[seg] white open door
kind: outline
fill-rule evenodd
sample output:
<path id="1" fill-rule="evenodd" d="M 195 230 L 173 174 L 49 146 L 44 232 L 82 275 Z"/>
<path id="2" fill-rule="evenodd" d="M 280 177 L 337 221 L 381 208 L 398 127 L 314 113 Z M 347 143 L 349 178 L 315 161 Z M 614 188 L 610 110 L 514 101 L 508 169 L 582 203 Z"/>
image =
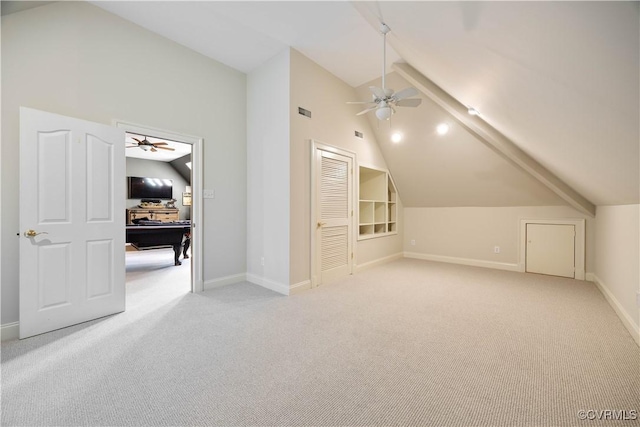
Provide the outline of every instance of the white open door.
<path id="1" fill-rule="evenodd" d="M 19 327 L 21 339 L 123 311 L 125 307 L 125 238 L 124 131 L 113 127 L 26 108 L 20 108 L 20 297 Z"/>
<path id="2" fill-rule="evenodd" d="M 316 285 L 321 284 L 352 273 L 353 255 L 353 234 L 352 230 L 353 216 L 353 162 L 352 158 L 333 152 L 316 149 L 316 175 L 315 179 L 316 187 L 316 240 L 316 270 L 318 274 Z"/>

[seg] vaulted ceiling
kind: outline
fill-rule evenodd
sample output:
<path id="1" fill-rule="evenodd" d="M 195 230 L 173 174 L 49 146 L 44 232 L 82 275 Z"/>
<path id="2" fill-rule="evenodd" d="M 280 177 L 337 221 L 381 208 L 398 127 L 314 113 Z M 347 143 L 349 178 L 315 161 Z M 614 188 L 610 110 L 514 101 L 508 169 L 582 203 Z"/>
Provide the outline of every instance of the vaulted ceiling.
<path id="1" fill-rule="evenodd" d="M 639 26 L 640 8 L 638 2 L 407 2 L 353 3 L 374 26 L 381 16 L 393 29 L 388 41 L 402 58 L 462 103 L 477 108 L 485 120 L 567 184 L 597 205 L 638 203 L 640 196 L 640 151 Z"/>
<path id="2" fill-rule="evenodd" d="M 460 102 L 480 110 L 483 119 L 580 194 L 596 205 L 640 203 L 640 41 L 640 2 L 341 2 L 91 2 L 98 6 L 246 73 L 290 45 L 366 95 L 366 86 L 381 76 L 381 42 L 377 27 L 382 19 L 393 30 L 388 37 L 387 62 L 405 61 Z M 535 180 L 491 152 L 454 122 L 446 139 L 434 137 L 433 126 L 449 119 L 446 113 L 425 98 L 421 108 L 400 110 L 391 122 L 407 136 L 406 142 L 392 146 L 388 144 L 388 123 L 375 124 L 381 146 L 400 191 L 409 206 L 455 206 L 533 204 L 557 204 L 564 203 Z M 407 84 L 392 74 L 388 79 L 399 89 Z"/>

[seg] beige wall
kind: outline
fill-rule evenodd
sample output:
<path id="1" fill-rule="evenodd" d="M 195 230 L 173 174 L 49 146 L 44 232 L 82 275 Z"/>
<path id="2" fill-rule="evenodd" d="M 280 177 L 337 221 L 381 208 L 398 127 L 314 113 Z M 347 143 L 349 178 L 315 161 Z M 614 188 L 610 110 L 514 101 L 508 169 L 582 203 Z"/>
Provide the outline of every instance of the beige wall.
<path id="1" fill-rule="evenodd" d="M 356 116 L 360 106 L 347 105 L 346 101 L 353 101 L 358 99 L 354 89 L 295 50 L 291 50 L 291 102 L 290 107 L 291 121 L 290 158 L 291 166 L 291 225 L 290 268 L 292 285 L 310 280 L 310 198 L 311 178 L 310 173 L 311 153 L 309 139 L 314 139 L 326 144 L 356 153 L 358 163 L 383 169 L 388 169 L 368 122 L 363 116 Z M 358 242 L 356 248 L 357 264 L 360 265 L 401 252 L 402 244 L 401 234 L 378 238 Z M 298 107 L 302 107 L 312 112 L 311 119 L 298 114 Z M 354 136 L 354 130 L 364 132 L 363 140 Z M 402 209 L 400 205 L 398 216 L 402 219 Z M 388 126 L 385 122 L 379 126 Z M 402 198 L 402 189 L 398 195 Z"/>
<path id="2" fill-rule="evenodd" d="M 636 302 L 636 295 L 640 290 L 640 205 L 624 205 L 622 206 L 598 206 L 596 218 L 596 262 L 594 272 L 596 281 L 600 283 L 608 297 L 614 300 L 612 305 L 623 312 L 634 325 L 637 341 L 640 324 L 640 312 Z"/>
<path id="3" fill-rule="evenodd" d="M 58 2 L 2 17 L 2 221 L 2 324 L 18 321 L 18 254 L 16 250 L 19 213 L 18 209 L 19 105 L 110 125 L 115 119 L 203 138 L 204 188 L 215 190 L 215 198 L 203 201 L 203 277 L 204 281 L 246 272 L 246 79 L 245 75 L 85 2 Z"/>
<path id="4" fill-rule="evenodd" d="M 594 267 L 594 248 L 595 222 L 593 218 L 588 217 L 569 207 L 557 206 L 541 207 L 467 207 L 445 208 L 405 208 L 404 251 L 418 254 L 457 258 L 492 263 L 512 264 L 516 266 L 518 262 L 520 238 L 519 229 L 521 219 L 586 219 L 586 271 L 591 272 Z M 500 254 L 494 253 L 494 246 L 500 246 Z M 415 240 L 415 245 L 411 245 L 411 240 Z"/>
<path id="5" fill-rule="evenodd" d="M 289 110 L 290 100 L 290 52 L 288 48 L 248 74 L 247 82 L 247 185 L 247 269 L 248 279 L 283 293 L 288 293 L 289 288 L 290 200 L 289 188 L 290 184 L 289 156 L 290 138 Z"/>

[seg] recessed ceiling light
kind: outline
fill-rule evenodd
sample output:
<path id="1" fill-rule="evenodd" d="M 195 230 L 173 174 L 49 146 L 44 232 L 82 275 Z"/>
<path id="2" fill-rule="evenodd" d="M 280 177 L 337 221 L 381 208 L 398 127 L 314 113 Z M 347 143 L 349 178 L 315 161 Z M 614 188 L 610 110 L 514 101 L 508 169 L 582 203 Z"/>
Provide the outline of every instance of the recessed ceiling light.
<path id="1" fill-rule="evenodd" d="M 479 111 L 472 107 L 469 107 L 468 109 L 468 113 L 475 116 L 480 115 Z"/>
<path id="2" fill-rule="evenodd" d="M 395 143 L 399 143 L 402 139 L 402 134 L 397 132 L 391 135 L 391 141 Z"/>
<path id="3" fill-rule="evenodd" d="M 442 123 L 438 125 L 436 129 L 437 133 L 441 135 L 445 135 L 449 130 L 450 129 L 449 125 L 445 123 Z"/>

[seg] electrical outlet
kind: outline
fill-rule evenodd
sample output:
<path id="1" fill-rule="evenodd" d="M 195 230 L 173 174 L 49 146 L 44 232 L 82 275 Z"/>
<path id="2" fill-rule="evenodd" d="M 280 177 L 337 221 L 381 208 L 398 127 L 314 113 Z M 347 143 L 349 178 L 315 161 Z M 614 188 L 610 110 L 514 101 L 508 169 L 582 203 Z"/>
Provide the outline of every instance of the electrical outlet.
<path id="1" fill-rule="evenodd" d="M 411 245 L 414 246 L 415 246 L 416 242 L 413 238 L 410 242 Z"/>
<path id="2" fill-rule="evenodd" d="M 494 253 L 499 254 L 500 252 L 500 248 L 499 246 L 495 246 L 494 249 Z"/>
<path id="3" fill-rule="evenodd" d="M 208 190 L 206 189 L 202 191 L 202 197 L 205 199 L 214 199 L 215 197 L 215 190 Z"/>

